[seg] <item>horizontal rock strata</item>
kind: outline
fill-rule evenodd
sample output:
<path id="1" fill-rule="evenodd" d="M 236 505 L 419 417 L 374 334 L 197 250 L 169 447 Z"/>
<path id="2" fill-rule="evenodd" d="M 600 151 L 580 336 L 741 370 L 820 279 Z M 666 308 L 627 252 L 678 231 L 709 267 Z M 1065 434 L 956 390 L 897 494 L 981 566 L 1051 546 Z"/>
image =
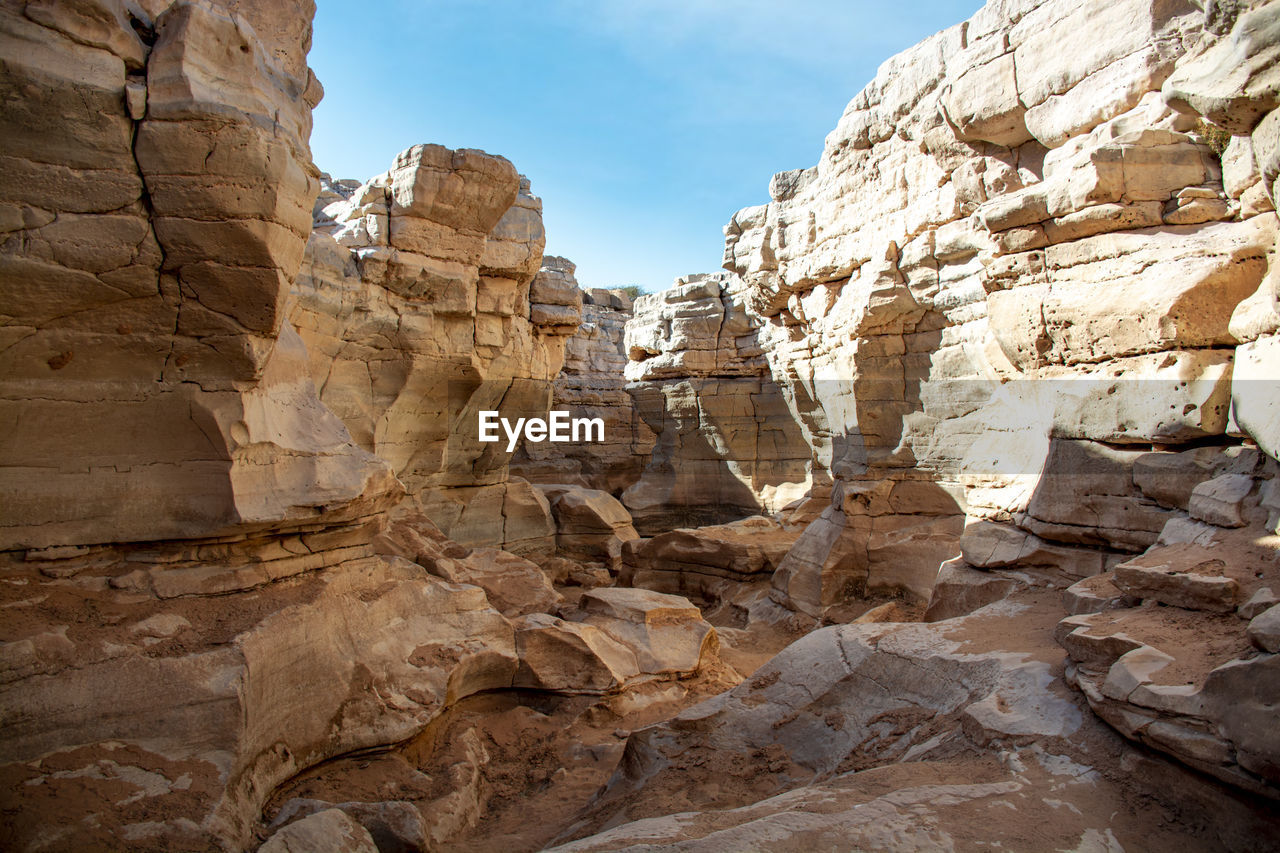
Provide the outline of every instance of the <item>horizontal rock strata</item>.
<path id="1" fill-rule="evenodd" d="M 564 365 L 552 387 L 552 408 L 569 412 L 572 418 L 600 419 L 604 426 L 603 440 L 568 444 L 524 444 L 511 462 L 511 471 L 535 483 L 575 483 L 617 495 L 638 479 L 654 443 L 654 435 L 635 409 L 623 375 L 627 359 L 624 346 L 624 331 L 632 316 L 632 299 L 625 291 L 593 288 L 582 292 L 582 323 L 566 343 Z M 557 261 L 571 280 L 574 264 L 564 259 Z"/>

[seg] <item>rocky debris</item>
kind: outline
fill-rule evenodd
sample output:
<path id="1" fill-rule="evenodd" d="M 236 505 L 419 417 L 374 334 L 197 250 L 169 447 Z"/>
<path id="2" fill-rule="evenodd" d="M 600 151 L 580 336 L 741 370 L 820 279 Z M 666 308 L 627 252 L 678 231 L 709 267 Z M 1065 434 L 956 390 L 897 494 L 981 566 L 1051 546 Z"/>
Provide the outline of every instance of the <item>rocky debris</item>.
<path id="1" fill-rule="evenodd" d="M 1005 599 L 1016 589 L 1024 585 L 1021 579 L 1002 572 L 985 571 L 976 569 L 959 557 L 941 564 L 927 607 L 923 615 L 923 622 L 934 622 L 965 615 L 995 602 Z"/>
<path id="2" fill-rule="evenodd" d="M 494 546 L 523 555 L 551 555 L 555 530 L 548 507 L 525 480 L 508 476 L 506 443 L 479 442 L 479 411 L 498 410 L 503 417 L 546 417 L 551 401 L 551 382 L 562 366 L 565 339 L 578 327 L 580 296 L 572 279 L 572 264 L 552 257 L 543 270 L 541 204 L 507 159 L 473 150 L 452 151 L 437 145 L 417 145 L 399 154 L 390 169 L 322 210 L 329 223 L 313 231 L 295 288 L 291 318 L 305 341 L 322 403 L 343 419 L 357 444 L 389 461 L 407 490 L 404 507 L 422 511 L 453 540 L 472 546 Z"/>
<path id="3" fill-rule="evenodd" d="M 1075 615 L 1063 620 L 1057 634 L 1073 663 L 1069 679 L 1084 692 L 1094 710 L 1122 733 L 1219 778 L 1273 798 L 1280 795 L 1275 739 L 1268 733 L 1276 681 L 1271 654 L 1258 655 L 1253 646 L 1270 653 L 1276 646 L 1268 632 L 1266 615 L 1280 571 L 1280 539 L 1256 524 L 1247 528 L 1221 528 L 1188 542 L 1159 544 L 1096 580 L 1100 587 L 1091 598 L 1072 588 Z M 1107 580 L 1119 595 L 1105 595 Z"/>
<path id="4" fill-rule="evenodd" d="M 536 613 L 515 622 L 517 651 L 521 661 L 514 683 L 517 687 L 572 693 L 612 694 L 648 681 L 687 678 L 721 668 L 716 630 L 704 620 L 699 609 L 685 598 L 636 589 L 604 588 L 585 591 L 576 608 L 565 613 L 564 619 Z"/>
<path id="5" fill-rule="evenodd" d="M 535 483 L 573 483 L 616 494 L 633 484 L 640 476 L 654 444 L 654 434 L 636 412 L 623 374 L 627 361 L 623 332 L 632 317 L 632 300 L 624 290 L 592 289 L 582 292 L 582 323 L 566 344 L 564 366 L 553 385 L 553 408 L 569 411 L 572 418 L 598 418 L 604 423 L 604 441 L 566 445 L 526 444 L 518 449 L 511 466 L 511 471 Z"/>
<path id="6" fill-rule="evenodd" d="M 533 614 L 515 622 L 517 649 L 521 662 L 514 684 L 518 687 L 566 692 L 604 693 L 621 689 L 625 684 L 642 675 L 635 651 L 595 625 L 572 622 L 544 614 Z"/>
<path id="7" fill-rule="evenodd" d="M 583 595 L 577 612 L 569 615 L 572 620 L 595 626 L 632 648 L 643 671 L 684 675 L 691 675 L 714 660 L 718 647 L 716 632 L 702 617 L 701 611 L 686 598 L 646 590 L 613 587 L 591 590 Z"/>
<path id="8" fill-rule="evenodd" d="M 410 853 L 427 849 L 429 842 L 422 815 L 411 802 L 399 801 L 332 803 L 317 799 L 295 798 L 284 803 L 271 826 L 293 825 L 315 814 L 330 810 L 340 811 L 367 831 L 379 853 Z"/>
<path id="9" fill-rule="evenodd" d="M 1136 606 L 1140 601 L 1127 594 L 1115 583 L 1112 575 L 1100 575 L 1077 582 L 1063 592 L 1064 607 L 1068 614 L 1075 615 L 1101 612 L 1106 610 Z"/>
<path id="10" fill-rule="evenodd" d="M 1280 607 L 1273 606 L 1250 620 L 1247 630 L 1248 637 L 1257 647 L 1266 652 L 1273 653 L 1280 652 Z"/>
<path id="11" fill-rule="evenodd" d="M 1192 610 L 1227 613 L 1235 611 L 1240 593 L 1240 584 L 1227 573 L 1252 574 L 1253 568 L 1236 562 L 1240 555 L 1230 555 L 1233 569 L 1215 553 L 1216 549 L 1194 544 L 1182 543 L 1153 549 L 1144 555 L 1117 565 L 1113 571 L 1113 582 L 1118 589 L 1133 598 L 1156 601 L 1161 604 Z"/>
<path id="12" fill-rule="evenodd" d="M 620 570 L 622 553 L 626 543 L 638 539 L 629 514 L 619 501 L 606 492 L 570 485 L 543 485 L 537 487 L 550 503 L 556 523 L 556 547 L 558 555 L 579 561 L 603 563 L 615 576 Z"/>
<path id="13" fill-rule="evenodd" d="M 380 853 L 380 849 L 366 829 L 340 809 L 330 808 L 309 815 L 280 829 L 259 848 L 260 853 Z"/>
<path id="14" fill-rule="evenodd" d="M 1143 846 L 1171 831 L 1151 822 L 1153 801 L 1168 815 L 1214 803 L 1213 829 L 1181 823 L 1176 830 L 1200 835 L 1194 843 L 1168 834 L 1169 842 L 1235 850 L 1273 836 L 1274 817 L 1264 807 L 1123 745 L 1062 681 L 1051 629 L 1060 614 L 1052 591 L 1026 591 L 965 617 L 931 625 L 852 625 L 824 628 L 802 638 L 736 688 L 658 725 L 632 733 L 614 779 L 566 837 L 580 838 L 557 850 L 617 850 L 642 845 L 671 845 L 693 849 L 811 850 L 814 844 L 933 848 L 997 843 L 1016 849 L 1067 849 L 1104 840 L 1116 847 Z M 994 822 L 977 817 L 1008 798 L 1041 804 Z"/>
<path id="15" fill-rule="evenodd" d="M 1194 488 L 1188 501 L 1188 509 L 1192 517 L 1211 524 L 1229 527 L 1240 527 L 1247 524 L 1241 515 L 1242 505 L 1255 485 L 1253 478 L 1243 474 L 1224 474 L 1201 483 Z"/>

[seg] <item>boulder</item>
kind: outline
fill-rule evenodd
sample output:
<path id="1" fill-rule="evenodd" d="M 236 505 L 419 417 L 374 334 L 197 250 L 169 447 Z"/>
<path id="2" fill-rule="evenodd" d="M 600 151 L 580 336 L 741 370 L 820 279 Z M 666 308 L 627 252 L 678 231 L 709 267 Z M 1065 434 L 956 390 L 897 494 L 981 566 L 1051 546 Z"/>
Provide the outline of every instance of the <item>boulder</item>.
<path id="1" fill-rule="evenodd" d="M 701 611 L 686 598 L 639 589 L 613 587 L 588 590 L 581 598 L 578 611 L 570 616 L 572 620 L 598 629 L 633 651 L 641 672 L 673 677 L 693 674 L 718 660 L 719 642 L 715 630 L 702 617 Z"/>
<path id="2" fill-rule="evenodd" d="M 339 809 L 332 808 L 314 813 L 280 829 L 259 848 L 260 853 L 376 853 L 380 850 L 366 829 Z"/>
<path id="3" fill-rule="evenodd" d="M 620 502 L 606 492 L 567 485 L 543 485 L 538 487 L 550 505 L 557 525 L 556 542 L 557 554 L 581 561 L 603 563 L 616 573 L 620 567 L 621 554 L 626 543 L 638 539 L 630 514 Z"/>
<path id="4" fill-rule="evenodd" d="M 1262 613 L 1250 620 L 1247 631 L 1250 640 L 1262 650 L 1271 653 L 1280 652 L 1280 608 L 1274 605 Z"/>

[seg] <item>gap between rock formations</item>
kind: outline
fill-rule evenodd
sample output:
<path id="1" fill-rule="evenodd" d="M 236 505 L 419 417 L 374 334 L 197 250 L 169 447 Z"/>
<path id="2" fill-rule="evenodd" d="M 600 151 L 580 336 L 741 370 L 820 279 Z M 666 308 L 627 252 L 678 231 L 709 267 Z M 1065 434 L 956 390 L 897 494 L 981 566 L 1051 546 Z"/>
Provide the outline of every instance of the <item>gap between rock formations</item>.
<path id="1" fill-rule="evenodd" d="M 0 278 L 0 609 L 0 847 L 28 851 L 83 849 L 281 851 L 744 849 L 1280 850 L 1280 275 L 1276 270 L 1280 147 L 1280 2 L 998 1 L 889 60 L 846 108 L 815 166 L 774 175 L 767 203 L 731 215 L 722 272 L 685 276 L 659 295 L 579 287 L 571 260 L 546 255 L 540 199 L 510 161 L 481 151 L 415 144 L 363 183 L 319 174 L 306 146 L 321 88 L 307 64 L 311 0 L 28 0 L 0 5 Z M 517 422 L 557 410 L 605 424 L 605 441 L 570 445 L 481 441 L 480 412 Z"/>

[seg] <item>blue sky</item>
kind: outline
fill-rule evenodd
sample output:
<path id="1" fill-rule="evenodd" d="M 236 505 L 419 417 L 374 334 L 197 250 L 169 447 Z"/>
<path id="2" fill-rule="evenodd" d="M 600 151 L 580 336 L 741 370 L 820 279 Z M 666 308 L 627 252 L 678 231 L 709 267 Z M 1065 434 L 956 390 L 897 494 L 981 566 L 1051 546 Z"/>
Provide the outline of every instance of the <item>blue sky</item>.
<path id="1" fill-rule="evenodd" d="M 319 0 L 310 63 L 327 90 L 316 112 L 312 146 L 316 165 L 338 177 L 365 179 L 385 170 L 395 154 L 417 142 L 476 148 L 509 157 L 543 199 L 548 251 L 576 261 L 583 286 L 610 287 L 636 283 L 651 291 L 665 289 L 676 275 L 719 269 L 724 223 L 742 206 L 764 203 L 773 172 L 813 165 L 845 105 L 889 56 L 977 11 L 981 0 L 904 0 L 898 3 L 824 0 L 533 0 Z"/>

